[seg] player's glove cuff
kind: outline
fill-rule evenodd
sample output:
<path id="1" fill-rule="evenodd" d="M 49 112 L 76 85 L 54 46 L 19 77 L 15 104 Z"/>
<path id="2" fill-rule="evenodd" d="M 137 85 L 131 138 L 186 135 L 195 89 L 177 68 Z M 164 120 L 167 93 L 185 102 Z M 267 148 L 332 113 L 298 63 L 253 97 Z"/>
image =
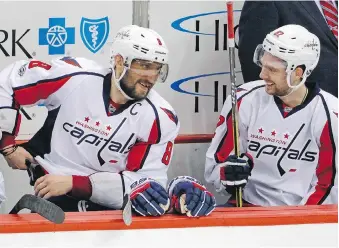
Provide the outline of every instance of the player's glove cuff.
<path id="1" fill-rule="evenodd" d="M 244 159 L 250 167 L 251 170 L 251 172 L 254 167 L 253 157 L 248 153 L 242 153 L 240 156 L 240 158 Z"/>

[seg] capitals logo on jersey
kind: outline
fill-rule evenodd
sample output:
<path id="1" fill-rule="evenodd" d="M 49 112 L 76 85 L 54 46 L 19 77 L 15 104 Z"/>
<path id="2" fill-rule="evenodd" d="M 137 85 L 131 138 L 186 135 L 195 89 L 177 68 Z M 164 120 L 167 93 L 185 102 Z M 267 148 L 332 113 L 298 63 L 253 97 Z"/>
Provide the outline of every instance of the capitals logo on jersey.
<path id="1" fill-rule="evenodd" d="M 101 49 L 105 43 L 108 37 L 110 28 L 108 17 L 106 17 L 98 19 L 91 19 L 85 18 L 83 17 L 81 21 L 80 28 L 80 32 L 82 40 L 86 47 L 93 53 L 95 53 Z"/>
<path id="2" fill-rule="evenodd" d="M 122 143 L 114 139 L 114 137 L 124 124 L 127 118 L 123 119 L 116 129 L 113 130 L 110 125 L 102 125 L 99 121 L 94 121 L 95 125 L 87 124 L 90 117 L 86 117 L 84 122 L 80 121 L 76 121 L 75 125 L 67 122 L 63 123 L 63 130 L 70 134 L 74 138 L 77 140 L 76 145 L 88 144 L 96 147 L 100 147 L 97 154 L 98 160 L 101 166 L 106 162 L 101 155 L 102 151 L 107 147 L 110 151 L 119 153 L 123 154 L 127 154 L 135 143 L 132 140 L 135 134 L 133 132 L 126 142 Z M 116 160 L 110 160 L 109 163 L 116 163 Z M 104 126 L 104 129 L 99 127 Z"/>
<path id="3" fill-rule="evenodd" d="M 249 135 L 253 139 L 248 140 L 248 150 L 249 150 L 255 153 L 255 158 L 259 158 L 263 155 L 268 155 L 276 157 L 279 157 L 277 164 L 278 169 L 281 176 L 285 175 L 285 171 L 282 167 L 284 166 L 280 163 L 285 157 L 291 160 L 300 160 L 310 162 L 314 162 L 318 153 L 309 150 L 309 146 L 311 142 L 311 138 L 307 140 L 300 149 L 292 146 L 303 128 L 304 128 L 305 124 L 302 124 L 296 134 L 292 138 L 286 133 L 283 135 L 286 140 L 291 138 L 291 141 L 287 142 L 279 139 L 266 137 L 262 135 L 258 136 L 259 135 Z M 271 135 L 275 136 L 277 135 L 276 131 L 272 131 Z M 271 143 L 272 144 L 263 144 L 260 140 Z M 258 132 L 261 133 L 264 131 L 261 127 Z M 292 169 L 289 171 L 294 172 L 296 169 Z M 284 146 L 287 144 L 286 148 Z"/>

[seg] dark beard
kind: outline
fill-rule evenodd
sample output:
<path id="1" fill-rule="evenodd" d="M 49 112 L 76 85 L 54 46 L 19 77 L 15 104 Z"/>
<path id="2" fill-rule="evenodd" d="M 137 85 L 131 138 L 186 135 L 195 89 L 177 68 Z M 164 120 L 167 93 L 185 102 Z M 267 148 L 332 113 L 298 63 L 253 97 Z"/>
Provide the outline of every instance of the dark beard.
<path id="1" fill-rule="evenodd" d="M 141 100 L 146 98 L 148 94 L 150 89 L 149 89 L 147 93 L 143 96 L 138 95 L 136 91 L 136 87 L 137 83 L 139 83 L 144 82 L 142 81 L 148 82 L 148 80 L 145 80 L 139 79 L 134 86 L 128 86 L 127 82 L 126 81 L 128 72 L 126 72 L 126 73 L 120 81 L 120 86 L 122 90 L 125 94 L 131 98 L 135 99 L 136 100 Z"/>

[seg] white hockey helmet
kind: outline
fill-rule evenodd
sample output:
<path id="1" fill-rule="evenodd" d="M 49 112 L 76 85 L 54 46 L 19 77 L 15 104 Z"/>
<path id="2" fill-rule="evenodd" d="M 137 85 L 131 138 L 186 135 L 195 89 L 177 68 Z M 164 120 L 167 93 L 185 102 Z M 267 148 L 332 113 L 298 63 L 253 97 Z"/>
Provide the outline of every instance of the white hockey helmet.
<path id="1" fill-rule="evenodd" d="M 115 81 L 118 88 L 127 99 L 132 100 L 134 99 L 129 96 L 122 90 L 120 85 L 120 81 L 128 69 L 130 69 L 131 63 L 135 60 L 146 60 L 152 62 L 156 62 L 162 64 L 157 81 L 158 82 L 165 82 L 167 77 L 169 68 L 168 63 L 168 50 L 166 45 L 162 37 L 158 33 L 151 29 L 140 27 L 136 25 L 129 25 L 120 29 L 114 39 L 111 48 L 111 63 L 114 75 L 115 75 L 114 68 L 114 56 L 119 55 L 123 58 L 125 67 L 123 72 L 120 78 L 116 79 Z"/>
<path id="2" fill-rule="evenodd" d="M 299 25 L 291 24 L 280 27 L 267 35 L 262 44 L 258 45 L 254 54 L 253 60 L 257 65 L 261 66 L 261 59 L 265 51 L 285 62 L 288 86 L 294 90 L 300 87 L 304 83 L 306 79 L 317 65 L 320 55 L 320 42 L 317 36 L 311 33 L 306 29 Z M 291 84 L 291 74 L 299 65 L 304 65 L 305 67 L 304 73 L 302 77 L 302 81 L 297 85 L 293 86 Z"/>

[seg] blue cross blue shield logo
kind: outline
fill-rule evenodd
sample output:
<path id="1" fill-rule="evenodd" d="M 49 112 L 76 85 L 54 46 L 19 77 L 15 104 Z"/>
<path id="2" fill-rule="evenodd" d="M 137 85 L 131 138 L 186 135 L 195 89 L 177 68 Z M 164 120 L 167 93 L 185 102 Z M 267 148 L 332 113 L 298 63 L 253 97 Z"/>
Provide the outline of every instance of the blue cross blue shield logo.
<path id="1" fill-rule="evenodd" d="M 100 50 L 105 43 L 108 37 L 110 28 L 109 26 L 109 22 L 108 17 L 106 17 L 98 19 L 90 19 L 82 17 L 80 27 L 80 32 L 82 40 L 85 45 L 91 52 L 95 53 Z"/>
<path id="2" fill-rule="evenodd" d="M 49 18 L 49 27 L 47 28 L 39 28 L 39 45 L 48 45 L 48 50 L 49 55 L 52 55 L 65 54 L 65 45 L 70 44 L 75 44 L 75 28 L 73 27 L 66 27 L 65 22 L 65 18 Z"/>

